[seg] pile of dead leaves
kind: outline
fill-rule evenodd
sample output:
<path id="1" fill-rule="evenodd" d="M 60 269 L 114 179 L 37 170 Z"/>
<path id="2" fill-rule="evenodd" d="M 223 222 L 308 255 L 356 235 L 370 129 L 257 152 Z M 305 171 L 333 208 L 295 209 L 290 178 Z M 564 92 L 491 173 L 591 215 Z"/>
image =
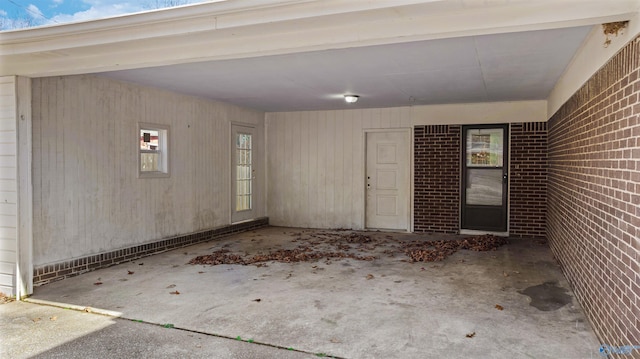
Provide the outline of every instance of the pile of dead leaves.
<path id="1" fill-rule="evenodd" d="M 0 304 L 4 304 L 9 303 L 14 301 L 15 299 L 4 294 L 5 293 L 0 292 Z"/>
<path id="2" fill-rule="evenodd" d="M 459 248 L 459 241 L 452 240 L 448 241 L 442 240 L 437 241 L 429 241 L 425 242 L 421 241 L 413 241 L 403 245 L 405 254 L 410 258 L 412 262 L 430 262 L 441 261 L 456 252 Z"/>
<path id="3" fill-rule="evenodd" d="M 244 259 L 242 256 L 234 254 L 230 254 L 230 250 L 222 249 L 217 251 L 216 251 L 209 255 L 205 255 L 199 256 L 189 261 L 189 264 L 205 264 L 209 265 L 232 264 L 246 264 Z"/>
<path id="4" fill-rule="evenodd" d="M 493 235 L 483 235 L 479 236 L 469 237 L 463 239 L 459 249 L 465 249 L 475 251 L 488 251 L 495 250 L 501 246 L 509 243 L 507 237 L 501 237 Z"/>
<path id="5" fill-rule="evenodd" d="M 271 261 L 288 263 L 327 260 L 350 259 L 368 261 L 376 259 L 370 252 L 383 253 L 393 257 L 398 253 L 403 253 L 408 256 L 411 262 L 430 262 L 441 261 L 461 249 L 477 251 L 490 251 L 508 243 L 506 238 L 489 235 L 477 236 L 454 240 L 440 240 L 434 241 L 416 240 L 408 242 L 395 242 L 388 235 L 386 241 L 363 233 L 342 231 L 338 233 L 334 232 L 324 231 L 306 234 L 300 233 L 290 234 L 293 238 L 292 243 L 304 242 L 304 245 L 300 245 L 293 249 L 280 249 L 254 255 L 233 253 L 227 249 L 220 249 L 210 254 L 194 257 L 188 264 L 201 265 L 217 265 L 224 264 L 255 265 L 262 266 L 262 263 Z"/>
<path id="6" fill-rule="evenodd" d="M 370 261 L 376 258 L 372 256 L 361 256 L 344 251 L 317 251 L 308 246 L 299 246 L 294 249 L 282 249 L 263 254 L 257 254 L 252 256 L 246 255 L 231 254 L 228 250 L 223 249 L 212 253 L 213 254 L 199 256 L 189 261 L 189 264 L 213 265 L 228 264 L 250 265 L 264 262 L 273 261 L 288 263 L 296 262 L 315 261 L 322 259 L 343 259 L 348 258 L 358 260 Z"/>
<path id="7" fill-rule="evenodd" d="M 459 250 L 464 249 L 476 251 L 484 251 L 495 250 L 499 247 L 508 243 L 508 239 L 504 237 L 500 237 L 492 235 L 484 235 L 480 236 L 469 237 L 458 240 L 419 241 L 409 242 L 403 245 L 404 252 L 410 258 L 412 262 L 428 262 L 441 261 Z"/>
<path id="8" fill-rule="evenodd" d="M 371 243 L 373 240 L 370 236 L 358 233 L 351 233 L 349 234 L 341 237 L 341 239 L 343 239 L 349 243 L 363 244 L 367 243 Z"/>

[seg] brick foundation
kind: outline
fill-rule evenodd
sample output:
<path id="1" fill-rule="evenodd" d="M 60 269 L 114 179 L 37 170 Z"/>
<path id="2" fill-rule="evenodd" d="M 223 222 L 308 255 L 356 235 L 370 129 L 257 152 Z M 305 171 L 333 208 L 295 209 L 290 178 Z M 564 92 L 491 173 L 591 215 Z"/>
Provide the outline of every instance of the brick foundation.
<path id="1" fill-rule="evenodd" d="M 34 285 L 38 286 L 98 269 L 141 258 L 166 251 L 199 243 L 208 241 L 228 235 L 264 227 L 268 225 L 268 218 L 261 218 L 254 220 L 222 227 L 211 230 L 165 239 L 159 241 L 89 256 L 78 258 L 72 260 L 50 264 L 34 268 Z"/>
<path id="2" fill-rule="evenodd" d="M 587 315 L 597 335 L 603 343 L 614 346 L 640 345 L 640 123 L 639 119 L 640 111 L 640 40 L 636 38 L 617 54 L 565 103 L 549 121 L 549 139 L 548 226 L 547 235 L 552 248 Z"/>
<path id="3" fill-rule="evenodd" d="M 434 125 L 432 126 L 416 126 L 414 132 L 414 232 L 420 232 L 459 233 L 460 211 L 460 157 L 461 125 Z"/>

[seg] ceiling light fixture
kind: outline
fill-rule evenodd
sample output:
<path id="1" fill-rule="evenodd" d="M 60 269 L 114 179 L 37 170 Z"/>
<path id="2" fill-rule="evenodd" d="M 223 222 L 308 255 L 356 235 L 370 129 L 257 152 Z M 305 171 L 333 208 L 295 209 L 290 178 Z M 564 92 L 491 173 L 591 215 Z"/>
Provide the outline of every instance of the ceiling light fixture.
<path id="1" fill-rule="evenodd" d="M 354 103 L 358 101 L 359 97 L 358 95 L 344 95 L 344 98 L 347 103 Z"/>

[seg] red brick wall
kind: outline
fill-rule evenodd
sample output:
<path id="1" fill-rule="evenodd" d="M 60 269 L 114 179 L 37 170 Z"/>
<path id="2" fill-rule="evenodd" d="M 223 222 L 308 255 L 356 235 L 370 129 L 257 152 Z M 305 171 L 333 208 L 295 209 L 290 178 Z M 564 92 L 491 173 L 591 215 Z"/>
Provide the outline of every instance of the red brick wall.
<path id="1" fill-rule="evenodd" d="M 547 175 L 548 166 L 547 159 L 547 122 L 534 122 L 532 123 L 517 123 L 511 124 L 510 150 L 510 205 L 509 210 L 510 214 L 509 235 L 516 237 L 542 238 L 546 236 Z"/>
<path id="2" fill-rule="evenodd" d="M 415 164 L 414 203 L 414 232 L 459 233 L 460 195 L 461 125 L 434 125 L 432 126 L 416 126 L 414 133 L 415 138 L 414 157 Z M 546 188 L 547 172 L 547 128 L 545 122 L 539 123 L 520 123 L 511 125 L 510 196 L 510 235 L 519 237 L 538 238 L 545 237 Z"/>
<path id="3" fill-rule="evenodd" d="M 414 136 L 414 232 L 423 232 L 459 233 L 460 180 L 460 149 L 461 125 L 434 125 L 432 126 L 415 126 Z"/>
<path id="4" fill-rule="evenodd" d="M 640 43 L 637 39 L 631 42 L 594 75 L 549 121 L 549 173 L 547 219 L 548 223 L 547 235 L 552 249 L 601 341 L 606 344 L 617 346 L 628 345 L 640 345 L 640 122 L 638 118 L 640 111 L 640 83 L 639 76 Z"/>

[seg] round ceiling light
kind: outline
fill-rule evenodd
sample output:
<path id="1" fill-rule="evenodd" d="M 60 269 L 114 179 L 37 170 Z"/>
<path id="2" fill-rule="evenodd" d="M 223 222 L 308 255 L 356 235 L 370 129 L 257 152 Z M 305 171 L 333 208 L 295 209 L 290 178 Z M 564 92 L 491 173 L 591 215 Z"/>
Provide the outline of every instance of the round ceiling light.
<path id="1" fill-rule="evenodd" d="M 344 95 L 344 98 L 347 103 L 354 103 L 358 101 L 359 97 L 358 95 Z"/>

